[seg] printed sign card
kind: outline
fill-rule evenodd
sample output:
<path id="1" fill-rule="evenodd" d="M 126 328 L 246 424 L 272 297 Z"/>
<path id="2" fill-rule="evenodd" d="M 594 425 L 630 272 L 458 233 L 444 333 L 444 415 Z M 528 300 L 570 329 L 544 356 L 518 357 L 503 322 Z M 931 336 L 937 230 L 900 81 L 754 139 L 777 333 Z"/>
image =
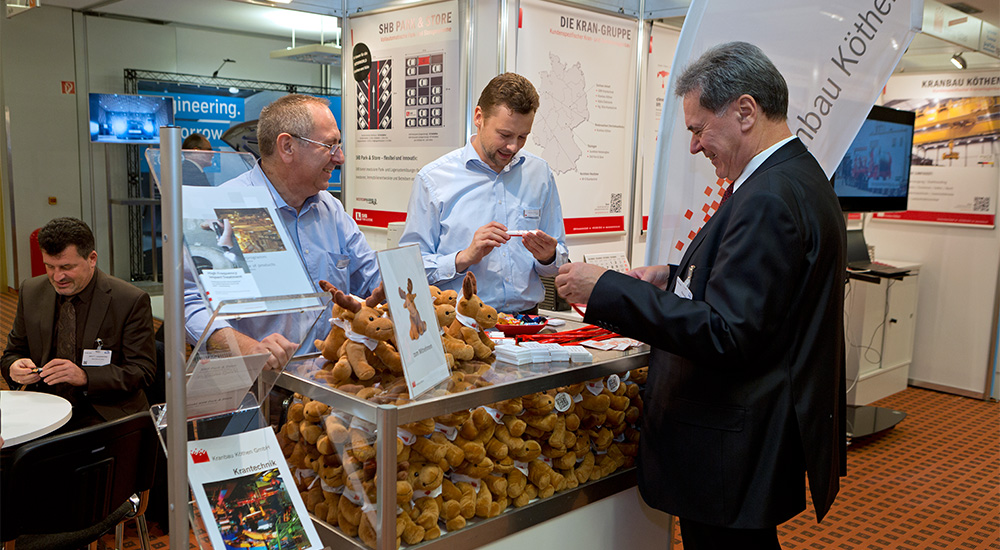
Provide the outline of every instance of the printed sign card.
<path id="1" fill-rule="evenodd" d="M 210 358 L 199 360 L 192 375 L 186 385 L 186 412 L 188 419 L 233 411 L 239 408 L 251 386 L 265 366 L 270 354 L 265 353 L 245 356 Z"/>
<path id="2" fill-rule="evenodd" d="M 302 550 L 321 550 L 323 546 L 296 487 L 273 430 L 266 427 L 253 431 L 211 439 L 188 441 L 188 478 L 214 549 L 233 550 L 245 548 L 276 548 Z"/>
<path id="3" fill-rule="evenodd" d="M 378 252 L 377 256 L 390 310 L 394 323 L 396 338 L 410 395 L 414 398 L 424 393 L 449 377 L 449 372 L 436 320 L 433 300 L 430 295 L 422 260 L 417 247 L 412 245 Z"/>
<path id="4" fill-rule="evenodd" d="M 315 292 L 284 225 L 278 217 L 274 201 L 266 187 L 241 187 L 235 188 L 186 186 L 183 192 L 183 233 L 202 287 L 212 310 L 216 309 L 221 300 L 245 299 Z M 226 314 L 265 309 L 265 304 L 259 302 L 227 307 Z M 301 305 L 307 306 L 316 304 L 314 300 Z M 281 307 L 293 307 L 284 301 Z"/>

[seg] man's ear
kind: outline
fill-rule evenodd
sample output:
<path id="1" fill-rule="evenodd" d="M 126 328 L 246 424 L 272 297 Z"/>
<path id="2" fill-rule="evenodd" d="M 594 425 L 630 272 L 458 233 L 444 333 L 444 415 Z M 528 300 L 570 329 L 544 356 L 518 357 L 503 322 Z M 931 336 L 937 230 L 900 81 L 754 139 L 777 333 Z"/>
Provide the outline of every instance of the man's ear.
<path id="1" fill-rule="evenodd" d="M 735 101 L 736 105 L 738 120 L 743 130 L 746 130 L 753 126 L 759 114 L 759 107 L 753 97 L 748 94 L 743 94 Z"/>
<path id="2" fill-rule="evenodd" d="M 473 119 L 474 125 L 477 129 L 477 133 L 481 131 L 483 123 L 485 119 L 485 114 L 480 106 L 476 105 L 474 109 L 474 115 Z"/>
<path id="3" fill-rule="evenodd" d="M 292 160 L 294 144 L 295 139 L 289 133 L 280 133 L 276 140 L 275 152 L 281 159 L 285 163 L 290 163 Z"/>

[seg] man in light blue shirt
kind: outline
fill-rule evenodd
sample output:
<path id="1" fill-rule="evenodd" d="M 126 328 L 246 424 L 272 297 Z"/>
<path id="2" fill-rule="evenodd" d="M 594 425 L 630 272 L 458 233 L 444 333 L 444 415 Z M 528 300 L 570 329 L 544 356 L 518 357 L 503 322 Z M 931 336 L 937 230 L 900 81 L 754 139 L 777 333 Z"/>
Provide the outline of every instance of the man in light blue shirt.
<path id="1" fill-rule="evenodd" d="M 418 244 L 429 283 L 444 289 L 453 289 L 460 293 L 465 271 L 472 271 L 478 280 L 478 295 L 486 303 L 503 312 L 512 313 L 535 310 L 545 294 L 539 276 L 554 276 L 568 259 L 560 201 L 552 172 L 544 160 L 522 150 L 539 104 L 539 97 L 532 84 L 519 74 L 505 73 L 494 78 L 483 91 L 474 112 L 474 123 L 477 129 L 466 145 L 428 164 L 416 176 L 409 202 L 405 227 L 399 245 Z"/>
<path id="2" fill-rule="evenodd" d="M 325 279 L 343 291 L 366 297 L 381 283 L 375 253 L 341 203 L 326 190 L 333 170 L 345 162 L 340 131 L 325 99 L 291 93 L 262 109 L 257 130 L 261 159 L 253 169 L 225 183 L 221 187 L 267 187 L 275 201 L 279 215 L 293 241 L 313 285 Z M 240 350 L 244 354 L 271 352 L 270 366 L 283 365 L 295 350 L 297 343 L 290 342 L 284 333 L 302 333 L 302 328 L 289 330 L 286 319 L 259 317 L 214 323 L 208 345 Z M 194 343 L 204 333 L 212 314 L 191 281 L 186 285 L 185 312 L 188 341 Z M 321 317 L 306 340 L 304 352 L 311 351 L 313 338 L 324 338 L 330 327 Z"/>

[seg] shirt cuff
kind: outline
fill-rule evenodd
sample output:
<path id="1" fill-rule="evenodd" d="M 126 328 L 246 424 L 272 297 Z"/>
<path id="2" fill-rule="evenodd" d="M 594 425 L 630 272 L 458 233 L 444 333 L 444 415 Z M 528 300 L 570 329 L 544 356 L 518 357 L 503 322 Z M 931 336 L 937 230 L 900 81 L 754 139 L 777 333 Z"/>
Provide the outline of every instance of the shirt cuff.
<path id="1" fill-rule="evenodd" d="M 438 265 L 437 274 L 438 276 L 437 281 L 449 281 L 457 277 L 458 273 L 456 266 L 456 261 L 458 252 L 455 252 L 442 257 L 442 262 Z"/>
<path id="2" fill-rule="evenodd" d="M 539 275 L 548 277 L 557 274 L 560 267 L 568 262 L 568 251 L 566 247 L 560 243 L 557 246 L 554 260 L 547 264 L 543 264 L 536 259 L 534 259 L 535 269 Z"/>

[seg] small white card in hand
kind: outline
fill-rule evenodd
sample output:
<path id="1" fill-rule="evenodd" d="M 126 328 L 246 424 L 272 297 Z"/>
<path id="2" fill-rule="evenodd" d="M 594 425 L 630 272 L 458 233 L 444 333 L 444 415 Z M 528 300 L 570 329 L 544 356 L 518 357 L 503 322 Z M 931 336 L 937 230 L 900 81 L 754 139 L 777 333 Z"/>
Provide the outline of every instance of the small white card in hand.
<path id="1" fill-rule="evenodd" d="M 675 285 L 674 294 L 683 299 L 687 299 L 689 300 L 693 298 L 693 295 L 686 282 L 682 279 L 678 278 Z"/>

